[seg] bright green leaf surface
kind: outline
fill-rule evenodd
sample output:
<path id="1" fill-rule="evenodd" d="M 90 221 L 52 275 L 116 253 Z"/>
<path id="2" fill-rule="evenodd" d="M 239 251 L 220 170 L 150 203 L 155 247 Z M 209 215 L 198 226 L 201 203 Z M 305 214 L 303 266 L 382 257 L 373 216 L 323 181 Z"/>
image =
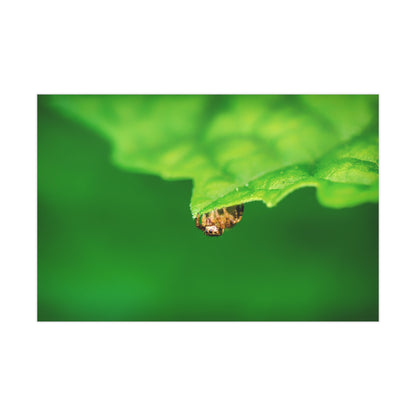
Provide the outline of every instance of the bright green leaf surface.
<path id="1" fill-rule="evenodd" d="M 270 207 L 275 205 L 285 196 L 298 188 L 315 186 L 319 200 L 324 206 L 341 208 L 378 200 L 378 96 L 321 96 L 270 96 L 48 96 L 49 104 L 68 116 L 84 123 L 112 142 L 114 162 L 119 166 L 133 171 L 155 174 L 167 179 L 192 179 L 194 184 L 191 205 L 193 215 L 218 207 L 258 200 L 262 200 Z"/>

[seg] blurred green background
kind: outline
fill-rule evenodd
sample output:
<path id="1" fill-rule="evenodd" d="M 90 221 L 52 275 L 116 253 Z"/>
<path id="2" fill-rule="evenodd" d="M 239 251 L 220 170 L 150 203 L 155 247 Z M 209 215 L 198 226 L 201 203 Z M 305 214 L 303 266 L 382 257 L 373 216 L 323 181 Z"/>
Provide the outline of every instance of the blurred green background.
<path id="1" fill-rule="evenodd" d="M 92 131 L 50 109 L 43 100 L 39 98 L 38 119 L 38 321 L 50 321 L 211 320 L 378 320 L 378 204 L 366 204 L 353 208 L 337 210 L 321 207 L 316 200 L 314 188 L 298 190 L 271 209 L 259 202 L 246 204 L 243 219 L 236 227 L 219 238 L 208 238 L 194 226 L 189 207 L 192 185 L 191 181 L 163 181 L 157 177 L 124 171 L 111 163 L 111 150 L 108 143 Z"/>

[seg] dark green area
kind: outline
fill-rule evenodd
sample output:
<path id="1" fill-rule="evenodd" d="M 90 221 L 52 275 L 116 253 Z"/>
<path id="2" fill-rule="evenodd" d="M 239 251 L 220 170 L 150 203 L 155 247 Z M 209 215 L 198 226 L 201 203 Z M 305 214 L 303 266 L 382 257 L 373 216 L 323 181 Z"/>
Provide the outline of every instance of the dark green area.
<path id="1" fill-rule="evenodd" d="M 190 181 L 164 181 L 156 177 L 127 172 L 112 165 L 109 145 L 93 132 L 47 108 L 39 101 L 38 177 L 38 319 L 42 321 L 73 320 L 378 320 L 378 204 L 368 204 L 346 209 L 326 209 L 317 202 L 314 188 L 296 191 L 271 209 L 258 202 L 246 204 L 242 222 L 219 238 L 208 238 L 194 226 L 189 207 L 192 185 Z"/>

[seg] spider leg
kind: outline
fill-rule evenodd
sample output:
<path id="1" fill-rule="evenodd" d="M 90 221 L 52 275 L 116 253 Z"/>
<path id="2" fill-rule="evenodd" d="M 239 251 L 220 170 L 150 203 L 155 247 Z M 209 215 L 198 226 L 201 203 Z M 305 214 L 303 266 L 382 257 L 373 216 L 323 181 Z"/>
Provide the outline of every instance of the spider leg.
<path id="1" fill-rule="evenodd" d="M 203 214 L 202 219 L 202 224 L 204 230 L 206 226 L 206 214 Z"/>
<path id="2" fill-rule="evenodd" d="M 217 209 L 218 208 L 214 208 L 214 212 L 217 223 L 219 224 L 222 229 L 226 228 L 226 222 L 222 216 L 219 213 Z"/>
<path id="3" fill-rule="evenodd" d="M 200 224 L 200 219 L 199 221 L 200 216 L 198 213 L 197 216 L 195 220 L 195 223 L 196 227 L 202 230 L 205 228 Z"/>
<path id="4" fill-rule="evenodd" d="M 222 207 L 225 218 L 229 220 L 232 225 L 234 225 L 236 222 L 234 217 L 227 211 L 225 207 Z"/>
<path id="5" fill-rule="evenodd" d="M 241 221 L 244 209 L 244 205 L 242 203 L 241 205 L 237 205 L 236 209 L 237 213 L 237 218 L 233 219 L 235 220 L 235 223 L 237 223 Z"/>

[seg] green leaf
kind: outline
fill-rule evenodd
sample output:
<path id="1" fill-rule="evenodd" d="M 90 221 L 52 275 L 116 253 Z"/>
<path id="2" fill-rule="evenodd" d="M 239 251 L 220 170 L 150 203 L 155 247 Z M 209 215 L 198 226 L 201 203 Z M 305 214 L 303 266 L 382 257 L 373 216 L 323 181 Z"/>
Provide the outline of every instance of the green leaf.
<path id="1" fill-rule="evenodd" d="M 79 121 L 100 133 L 112 143 L 114 162 L 120 167 L 134 171 L 158 175 L 166 179 L 192 179 L 194 184 L 191 205 L 192 215 L 219 207 L 259 200 L 263 201 L 270 207 L 275 205 L 284 197 L 298 188 L 313 186 L 317 188 L 317 198 L 324 206 L 340 208 L 378 200 L 378 97 L 373 95 L 362 96 L 356 95 L 254 96 L 68 96 L 61 95 L 44 97 L 51 106 L 68 116 Z"/>

